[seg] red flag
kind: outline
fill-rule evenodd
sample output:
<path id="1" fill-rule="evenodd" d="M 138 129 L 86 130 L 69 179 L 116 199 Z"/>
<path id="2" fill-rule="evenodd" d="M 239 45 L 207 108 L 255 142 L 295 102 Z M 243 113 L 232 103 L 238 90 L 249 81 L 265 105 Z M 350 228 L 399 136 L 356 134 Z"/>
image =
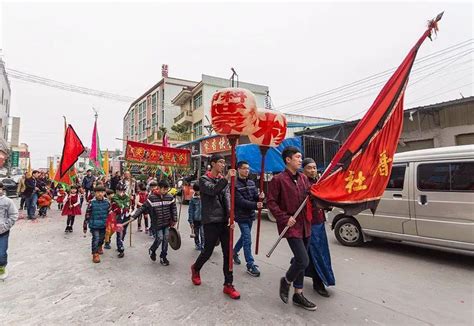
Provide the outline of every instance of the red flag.
<path id="1" fill-rule="evenodd" d="M 75 163 L 79 157 L 85 150 L 84 146 L 71 125 L 68 125 L 66 132 L 65 138 L 59 170 L 60 178 L 62 178 L 66 173 Z"/>
<path id="2" fill-rule="evenodd" d="M 403 99 L 410 72 L 419 48 L 425 39 L 431 36 L 431 30 L 437 31 L 437 22 L 441 19 L 442 13 L 437 18 L 430 22 L 428 28 L 408 54 L 404 60 L 385 85 L 366 114 L 358 124 L 337 153 L 318 182 L 311 187 L 311 193 L 319 203 L 325 206 L 336 206 L 344 209 L 346 214 L 353 215 L 370 208 L 374 214 L 381 197 L 386 188 L 392 168 L 393 156 L 396 150 L 403 123 Z"/>

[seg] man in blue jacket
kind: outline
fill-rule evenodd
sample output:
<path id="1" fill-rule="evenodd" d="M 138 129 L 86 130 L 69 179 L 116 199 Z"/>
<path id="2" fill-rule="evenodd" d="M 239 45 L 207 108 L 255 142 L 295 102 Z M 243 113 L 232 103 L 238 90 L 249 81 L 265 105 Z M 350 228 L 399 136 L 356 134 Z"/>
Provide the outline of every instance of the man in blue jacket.
<path id="1" fill-rule="evenodd" d="M 251 250 L 252 239 L 251 232 L 253 222 L 255 219 L 255 210 L 262 207 L 263 203 L 259 199 L 264 199 L 264 194 L 262 191 L 260 195 L 254 182 L 248 179 L 250 168 L 248 162 L 244 161 L 240 161 L 237 165 L 238 171 L 238 177 L 236 182 L 235 201 L 235 220 L 238 224 L 241 232 L 241 235 L 234 248 L 234 263 L 240 265 L 241 263 L 238 252 L 243 248 L 247 267 L 247 272 L 252 276 L 257 277 L 261 275 L 257 265 L 255 265 Z"/>

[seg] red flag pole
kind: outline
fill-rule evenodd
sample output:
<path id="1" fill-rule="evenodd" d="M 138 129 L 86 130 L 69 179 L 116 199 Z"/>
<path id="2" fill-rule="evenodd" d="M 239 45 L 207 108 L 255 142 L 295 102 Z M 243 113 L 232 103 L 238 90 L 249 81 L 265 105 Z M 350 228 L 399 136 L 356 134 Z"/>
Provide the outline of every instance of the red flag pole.
<path id="1" fill-rule="evenodd" d="M 259 146 L 262 158 L 261 157 L 261 162 L 260 183 L 260 192 L 264 192 L 264 186 L 265 166 L 265 160 L 266 154 L 268 150 L 268 147 L 264 146 Z M 257 226 L 256 241 L 255 254 L 258 255 L 259 249 L 260 230 L 261 224 L 261 216 L 262 208 L 258 208 L 257 219 Z M 263 202 L 263 198 L 262 200 L 259 196 L 259 202 Z"/>
<path id="2" fill-rule="evenodd" d="M 231 176 L 230 195 L 230 210 L 229 227 L 230 225 L 229 232 L 229 271 L 233 271 L 233 250 L 234 228 L 235 206 L 235 176 Z M 236 145 L 239 135 L 228 135 L 227 137 L 231 146 L 231 169 L 236 169 Z"/>

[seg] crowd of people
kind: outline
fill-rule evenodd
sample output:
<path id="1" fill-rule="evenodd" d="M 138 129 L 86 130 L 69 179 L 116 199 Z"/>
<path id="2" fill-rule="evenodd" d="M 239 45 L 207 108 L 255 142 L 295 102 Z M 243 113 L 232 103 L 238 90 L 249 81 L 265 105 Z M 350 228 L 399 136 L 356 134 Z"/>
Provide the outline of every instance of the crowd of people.
<path id="1" fill-rule="evenodd" d="M 252 254 L 252 227 L 256 217 L 256 210 L 261 209 L 265 198 L 269 210 L 276 219 L 279 232 L 290 226 L 285 236 L 293 256 L 287 273 L 281 278 L 279 292 L 282 302 L 288 303 L 290 285 L 294 286 L 293 304 L 308 310 L 315 310 L 316 306 L 303 295 L 304 276 L 312 278 L 314 290 L 323 297 L 330 297 L 326 287 L 335 284 L 324 225 L 326 213 L 309 199 L 307 209 L 302 209 L 298 216 L 293 216 L 306 197 L 310 187 L 317 179 L 316 162 L 310 158 L 303 159 L 299 149 L 288 146 L 281 154 L 287 168 L 271 180 L 267 196 L 258 189 L 254 181 L 249 179 L 250 167 L 246 161 L 238 162 L 236 170 L 230 169 L 225 172 L 226 159 L 218 153 L 210 157 L 210 169 L 192 185 L 194 193 L 189 203 L 188 220 L 195 247 L 200 253 L 191 267 L 191 282 L 197 286 L 202 284 L 200 272 L 213 253 L 216 246 L 220 245 L 223 255 L 224 293 L 233 299 L 240 299 L 240 292 L 235 289 L 231 260 L 236 265 L 242 265 L 239 252 L 243 251 L 247 272 L 251 277 L 260 277 L 261 272 Z M 178 222 L 176 199 L 176 192 L 170 192 L 171 186 L 166 179 L 157 180 L 153 174 L 145 180 L 138 183 L 127 170 L 122 176 L 117 172 L 110 178 L 102 176 L 96 177 L 89 169 L 85 176 L 67 189 L 49 181 L 44 173 L 34 171 L 20 181 L 18 190 L 21 196 L 20 209 L 26 209 L 28 219 L 34 220 L 38 204 L 38 216 L 45 217 L 54 199 L 63 216 L 67 217 L 65 232 L 73 232 L 75 217 L 84 214 L 83 233 L 89 230 L 92 235 L 91 247 L 92 261 L 99 264 L 105 249 L 110 249 L 114 233 L 119 259 L 125 256 L 124 241 L 129 223 L 137 221 L 138 231 L 143 232 L 142 221 L 145 232 L 154 238 L 147 252 L 152 261 L 157 261 L 157 250 L 161 247 L 159 258 L 162 265 L 168 266 L 168 239 L 170 231 Z M 0 206 L 6 201 L 10 217 L 0 216 L 0 277 L 5 274 L 8 231 L 18 217 L 18 211 L 2 193 L 3 187 L 0 183 Z M 233 249 L 233 257 L 229 257 L 230 231 L 234 226 L 229 224 L 230 206 L 230 179 L 236 177 L 235 190 L 235 220 L 240 230 L 240 236 Z M 83 210 L 84 201 L 88 207 Z"/>

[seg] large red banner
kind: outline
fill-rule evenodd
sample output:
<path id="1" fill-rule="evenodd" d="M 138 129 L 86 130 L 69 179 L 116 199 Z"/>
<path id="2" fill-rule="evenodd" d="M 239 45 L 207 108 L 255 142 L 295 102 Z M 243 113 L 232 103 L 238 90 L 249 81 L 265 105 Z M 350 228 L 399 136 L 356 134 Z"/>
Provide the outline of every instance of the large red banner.
<path id="1" fill-rule="evenodd" d="M 131 162 L 153 165 L 184 167 L 189 167 L 190 163 L 190 151 L 185 149 L 179 149 L 131 141 L 127 141 L 125 160 Z"/>
<path id="2" fill-rule="evenodd" d="M 393 160 L 402 128 L 403 118 L 403 106 L 404 94 L 410 73 L 419 48 L 425 39 L 431 36 L 432 30 L 437 30 L 436 22 L 441 19 L 442 13 L 436 19 L 430 22 L 428 28 L 408 54 L 402 63 L 387 82 L 366 114 L 361 120 L 337 153 L 318 182 L 311 187 L 311 193 L 322 206 L 336 206 L 344 209 L 346 215 L 354 215 L 366 209 L 370 209 L 374 213 L 381 197 L 386 188 L 391 173 Z"/>

